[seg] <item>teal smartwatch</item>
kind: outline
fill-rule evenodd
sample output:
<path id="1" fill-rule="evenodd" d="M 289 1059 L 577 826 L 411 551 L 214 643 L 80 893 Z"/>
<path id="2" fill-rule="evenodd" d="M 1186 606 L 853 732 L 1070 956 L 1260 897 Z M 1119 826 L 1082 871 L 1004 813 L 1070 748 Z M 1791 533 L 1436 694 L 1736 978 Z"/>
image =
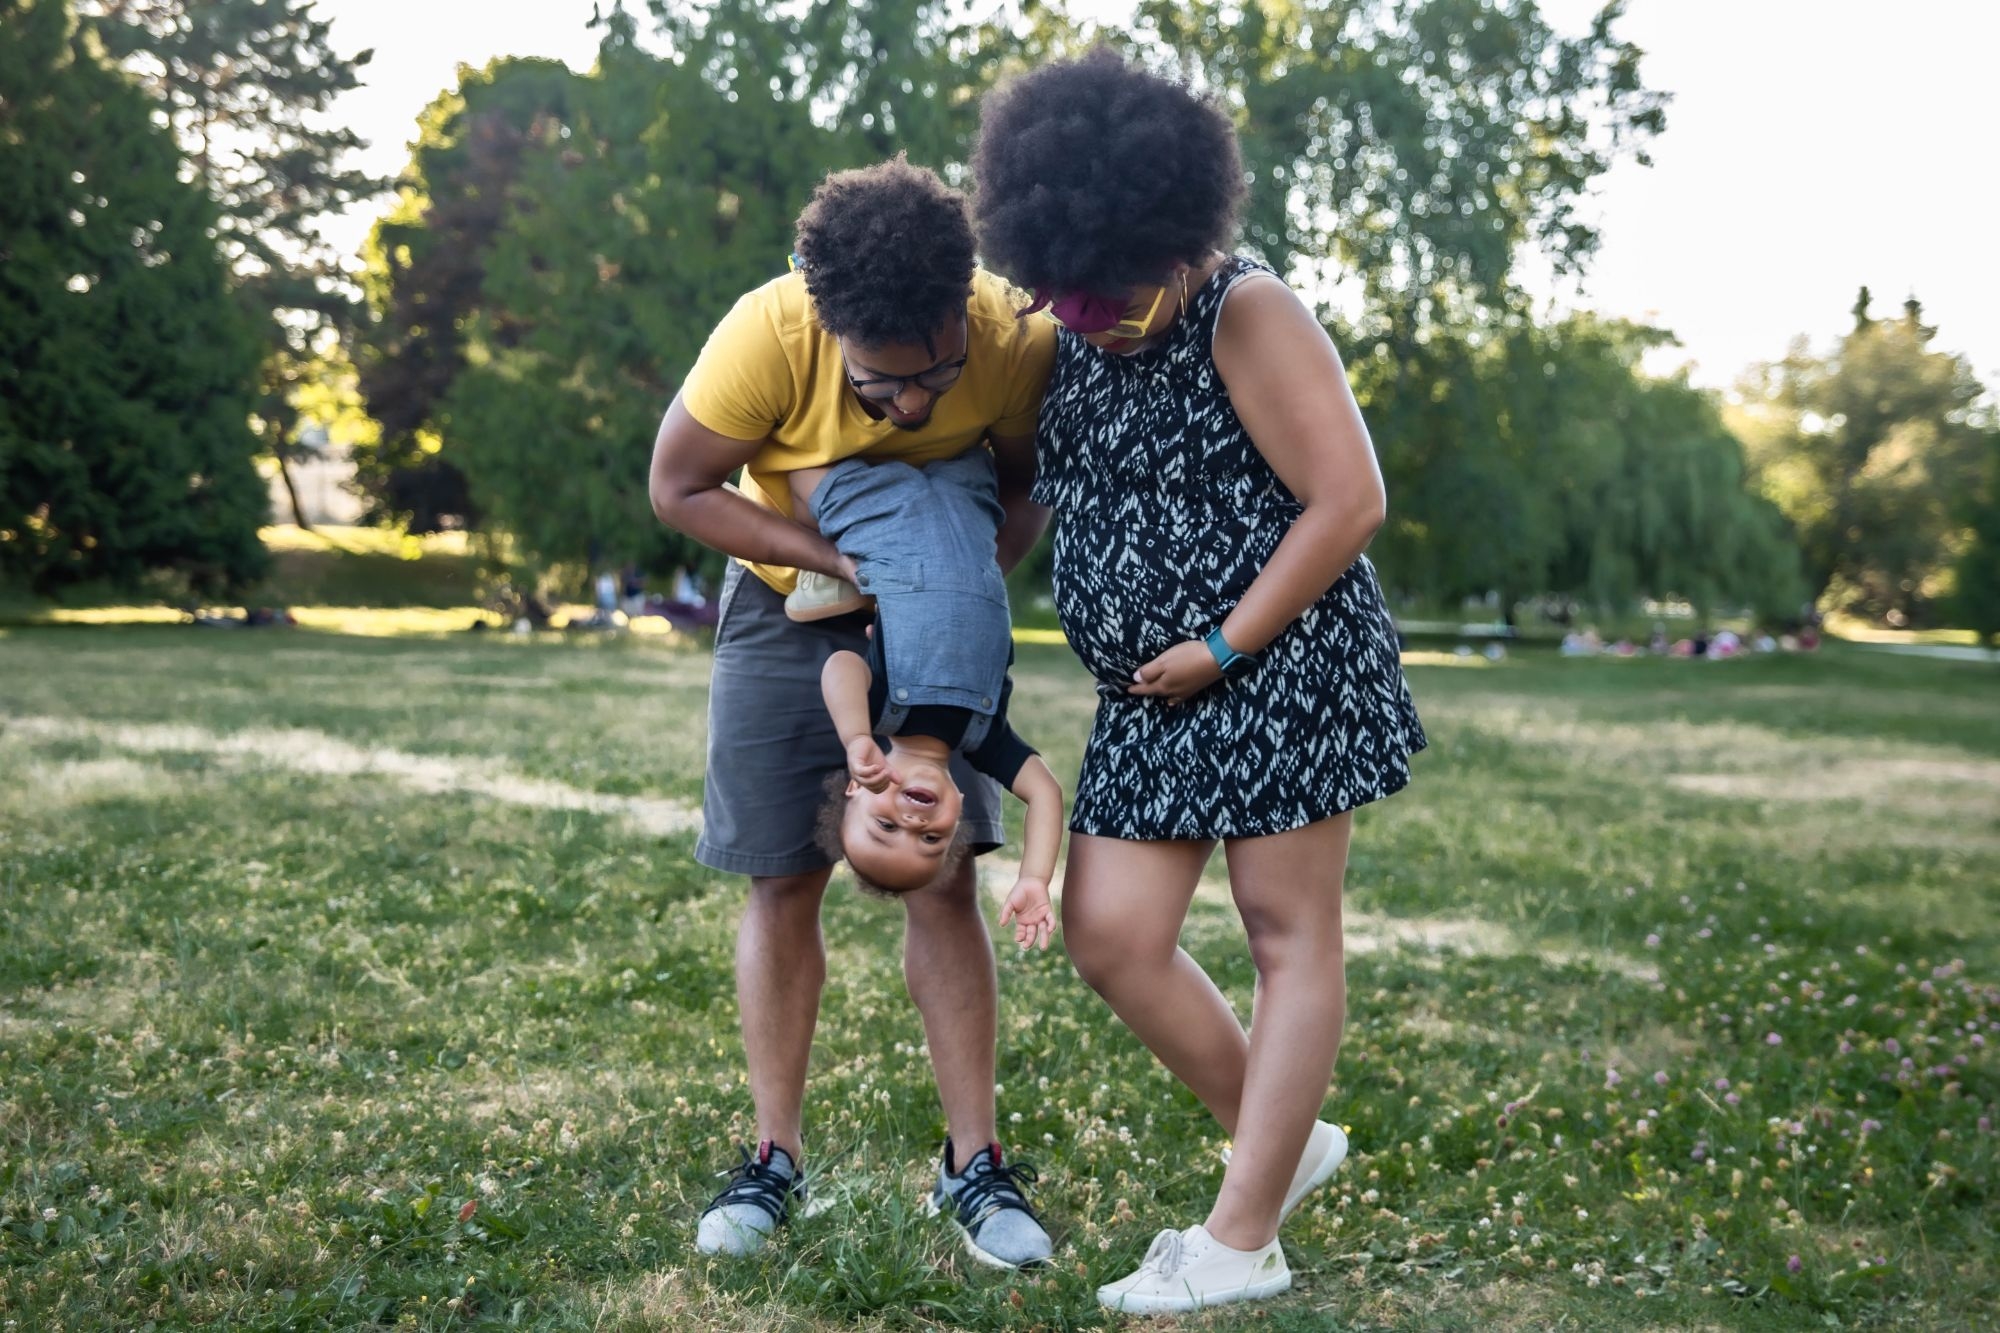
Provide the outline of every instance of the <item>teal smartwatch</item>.
<path id="1" fill-rule="evenodd" d="M 1205 643 L 1225 678 L 1236 679 L 1246 675 L 1257 668 L 1259 660 L 1253 655 L 1238 652 L 1229 645 L 1224 637 L 1222 629 L 1219 625 L 1206 636 Z"/>

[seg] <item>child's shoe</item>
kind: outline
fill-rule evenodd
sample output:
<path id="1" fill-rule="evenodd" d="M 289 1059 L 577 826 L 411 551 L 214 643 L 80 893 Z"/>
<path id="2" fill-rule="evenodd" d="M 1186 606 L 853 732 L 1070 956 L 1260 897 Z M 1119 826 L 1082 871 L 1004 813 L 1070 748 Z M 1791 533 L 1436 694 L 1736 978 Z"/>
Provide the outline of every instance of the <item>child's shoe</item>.
<path id="1" fill-rule="evenodd" d="M 1276 1239 L 1254 1251 L 1240 1251 L 1220 1244 L 1200 1224 L 1183 1231 L 1160 1231 L 1137 1271 L 1125 1278 L 1098 1289 L 1099 1304 L 1113 1311 L 1137 1314 L 1185 1313 L 1216 1305 L 1269 1298 L 1287 1291 L 1292 1284 L 1288 1264 Z"/>
<path id="2" fill-rule="evenodd" d="M 788 618 L 796 622 L 810 622 L 872 608 L 876 601 L 845 580 L 813 571 L 802 570 L 798 572 L 796 588 L 785 598 L 785 610 Z"/>

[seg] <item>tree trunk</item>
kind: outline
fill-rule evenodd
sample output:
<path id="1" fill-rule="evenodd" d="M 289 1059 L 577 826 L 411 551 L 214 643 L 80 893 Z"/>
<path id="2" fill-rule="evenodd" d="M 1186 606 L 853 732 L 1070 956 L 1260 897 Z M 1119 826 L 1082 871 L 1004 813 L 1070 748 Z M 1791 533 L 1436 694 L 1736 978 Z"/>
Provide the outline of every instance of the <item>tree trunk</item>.
<path id="1" fill-rule="evenodd" d="M 293 511 L 296 525 L 303 531 L 314 531 L 304 512 L 288 462 L 282 449 L 274 452 L 281 478 Z"/>

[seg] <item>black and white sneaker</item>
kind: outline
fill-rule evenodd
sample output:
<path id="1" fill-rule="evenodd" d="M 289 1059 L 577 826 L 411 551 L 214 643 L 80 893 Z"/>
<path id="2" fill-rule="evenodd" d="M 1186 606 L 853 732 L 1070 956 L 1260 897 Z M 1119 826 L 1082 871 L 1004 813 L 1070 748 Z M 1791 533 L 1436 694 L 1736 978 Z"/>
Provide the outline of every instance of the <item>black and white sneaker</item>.
<path id="1" fill-rule="evenodd" d="M 996 1142 L 979 1151 L 961 1171 L 954 1171 L 954 1147 L 947 1138 L 937 1184 L 926 1202 L 932 1214 L 947 1210 L 965 1237 L 967 1250 L 975 1260 L 997 1269 L 1019 1269 L 1047 1263 L 1054 1245 L 1025 1197 L 1023 1187 L 1039 1179 L 1034 1169 L 1024 1164 L 1003 1165 L 1001 1148 Z"/>
<path id="2" fill-rule="evenodd" d="M 729 1183 L 714 1197 L 699 1220 L 696 1248 L 701 1254 L 743 1256 L 759 1252 L 777 1226 L 788 1221 L 793 1203 L 804 1204 L 807 1192 L 806 1181 L 789 1154 L 768 1140 L 759 1143 L 755 1157 L 746 1149 L 738 1147 L 743 1160 L 729 1174 Z"/>

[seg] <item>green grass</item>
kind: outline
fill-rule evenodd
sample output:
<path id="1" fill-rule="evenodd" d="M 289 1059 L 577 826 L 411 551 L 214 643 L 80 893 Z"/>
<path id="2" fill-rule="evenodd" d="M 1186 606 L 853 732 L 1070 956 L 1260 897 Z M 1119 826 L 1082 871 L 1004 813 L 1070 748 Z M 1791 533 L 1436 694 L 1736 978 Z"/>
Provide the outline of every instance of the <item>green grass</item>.
<path id="1" fill-rule="evenodd" d="M 1092 1304 L 1094 1282 L 1129 1270 L 1157 1228 L 1197 1221 L 1219 1178 L 1217 1129 L 1079 983 L 1061 958 L 1002 957 L 1001 1113 L 1009 1142 L 1037 1165 L 1061 1263 L 1013 1281 L 967 1265 L 945 1229 L 913 1208 L 943 1133 L 917 1020 L 901 987 L 896 909 L 837 890 L 826 914 L 830 977 L 814 1060 L 809 1125 L 828 1209 L 757 1261 L 713 1264 L 690 1253 L 693 1219 L 748 1125 L 730 962 L 741 884 L 695 865 L 681 817 L 699 795 L 707 657 L 678 637 L 581 640 L 64 626 L 0 631 L 0 1321 L 18 1328 L 1071 1329 L 1118 1327 Z M 1996 1319 L 1994 1116 L 2000 1113 L 2000 677 L 1989 667 L 1835 651 L 1725 663 L 1569 661 L 1525 651 L 1496 666 L 1420 655 L 1411 675 L 1434 742 L 1411 791 L 1363 813 L 1349 879 L 1351 1023 L 1327 1110 L 1353 1129 L 1354 1159 L 1285 1229 L 1298 1286 L 1282 1301 L 1181 1324 L 1206 1329 L 1977 1327 Z M 1017 720 L 1060 772 L 1074 773 L 1093 697 L 1065 649 L 1021 647 Z M 1198 895 L 1186 945 L 1244 1005 L 1254 978 L 1221 884 Z"/>
<path id="2" fill-rule="evenodd" d="M 243 591 L 235 605 L 304 608 L 367 608 L 376 611 L 451 610 L 454 626 L 463 626 L 482 599 L 481 562 L 465 533 L 442 533 L 418 539 L 393 529 L 324 525 L 308 531 L 289 524 L 261 529 L 262 540 L 272 560 L 269 572 L 260 583 Z M 71 588 L 56 600 L 35 597 L 19 586 L 0 582 L 0 624 L 173 622 L 181 618 L 177 609 L 158 602 L 144 604 L 129 591 L 91 586 Z"/>

